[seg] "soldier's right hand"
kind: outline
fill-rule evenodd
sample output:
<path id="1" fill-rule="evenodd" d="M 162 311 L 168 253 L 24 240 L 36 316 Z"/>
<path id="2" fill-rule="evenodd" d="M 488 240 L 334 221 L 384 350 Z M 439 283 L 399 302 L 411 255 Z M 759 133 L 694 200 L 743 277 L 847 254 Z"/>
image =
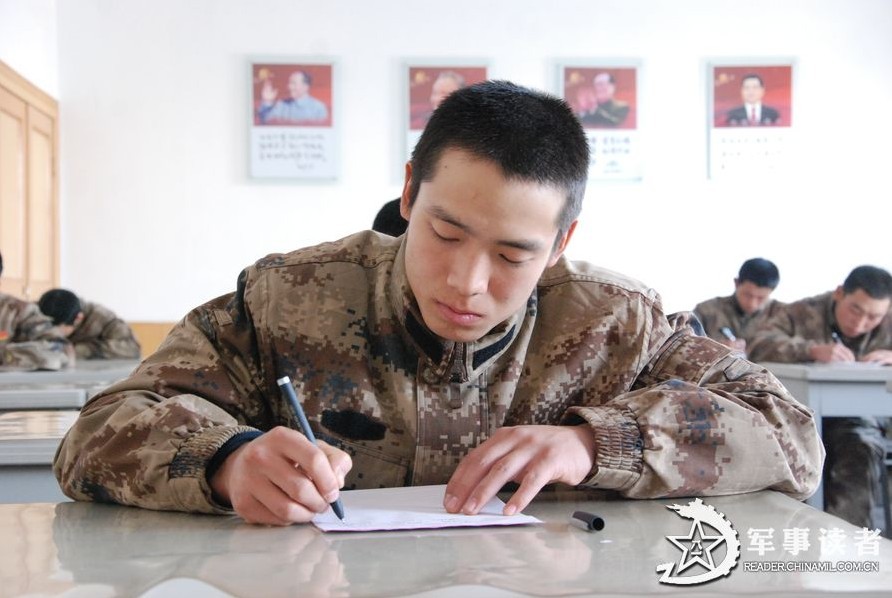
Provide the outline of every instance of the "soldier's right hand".
<path id="1" fill-rule="evenodd" d="M 817 362 L 823 363 L 838 362 L 851 362 L 855 361 L 855 357 L 852 351 L 840 343 L 830 343 L 828 344 L 822 344 L 814 345 L 809 348 L 809 355 Z"/>
<path id="2" fill-rule="evenodd" d="M 237 514 L 247 522 L 271 525 L 284 525 L 309 521 L 318 513 L 324 512 L 339 495 L 339 489 L 343 487 L 346 474 L 352 467 L 351 459 L 346 453 L 321 441 L 315 446 L 300 432 L 284 427 L 277 427 L 240 447 L 227 458 L 210 480 L 211 488 L 218 497 L 229 502 Z"/>

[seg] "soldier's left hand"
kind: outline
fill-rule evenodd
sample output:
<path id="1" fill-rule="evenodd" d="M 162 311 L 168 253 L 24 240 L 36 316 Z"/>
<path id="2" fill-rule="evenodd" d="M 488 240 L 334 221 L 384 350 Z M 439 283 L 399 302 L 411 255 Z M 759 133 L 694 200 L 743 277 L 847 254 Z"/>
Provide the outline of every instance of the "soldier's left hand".
<path id="1" fill-rule="evenodd" d="M 508 482 L 516 482 L 520 486 L 506 504 L 502 513 L 512 515 L 524 509 L 546 484 L 558 482 L 574 485 L 581 483 L 593 469 L 595 446 L 593 433 L 588 425 L 565 426 L 527 425 L 499 428 L 492 437 L 471 451 L 461 462 L 448 483 L 445 494 L 444 507 L 450 513 L 476 514 Z"/>

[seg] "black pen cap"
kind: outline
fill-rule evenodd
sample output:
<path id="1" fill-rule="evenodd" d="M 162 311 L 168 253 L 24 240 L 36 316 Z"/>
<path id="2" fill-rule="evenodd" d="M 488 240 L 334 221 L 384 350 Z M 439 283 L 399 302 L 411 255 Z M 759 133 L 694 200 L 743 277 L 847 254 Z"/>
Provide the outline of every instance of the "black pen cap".
<path id="1" fill-rule="evenodd" d="M 604 519 L 594 514 L 583 511 L 575 511 L 572 516 L 572 518 L 582 522 L 589 531 L 601 531 L 605 526 Z"/>

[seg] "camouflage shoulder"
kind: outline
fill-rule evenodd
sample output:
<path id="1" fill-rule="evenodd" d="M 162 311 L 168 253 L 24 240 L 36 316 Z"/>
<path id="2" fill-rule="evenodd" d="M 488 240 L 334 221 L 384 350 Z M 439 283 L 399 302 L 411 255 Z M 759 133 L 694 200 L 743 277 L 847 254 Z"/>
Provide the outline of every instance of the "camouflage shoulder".
<path id="1" fill-rule="evenodd" d="M 583 261 L 572 261 L 562 256 L 554 266 L 545 270 L 540 278 L 538 285 L 540 289 L 561 285 L 568 282 L 591 283 L 605 287 L 609 287 L 624 293 L 641 295 L 654 302 L 660 302 L 659 294 L 652 288 L 635 278 Z"/>
<path id="2" fill-rule="evenodd" d="M 341 262 L 355 263 L 364 267 L 374 267 L 383 262 L 393 261 L 400 247 L 401 239 L 379 234 L 369 229 L 337 240 L 295 250 L 288 253 L 270 254 L 254 263 L 254 267 L 259 270 L 314 264 Z"/>

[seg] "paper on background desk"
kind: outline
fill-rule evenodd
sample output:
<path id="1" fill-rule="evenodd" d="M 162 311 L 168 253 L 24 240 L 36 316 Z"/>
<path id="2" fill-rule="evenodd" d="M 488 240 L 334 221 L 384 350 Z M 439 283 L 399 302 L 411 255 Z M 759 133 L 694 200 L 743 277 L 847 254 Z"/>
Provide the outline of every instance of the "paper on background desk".
<path id="1" fill-rule="evenodd" d="M 312 522 L 322 531 L 341 532 L 353 532 L 395 530 L 432 529 L 456 527 L 498 526 L 542 523 L 539 519 L 521 514 L 506 516 L 501 513 L 505 503 L 496 497 L 490 500 L 477 515 L 449 514 L 443 506 L 446 485 L 343 491 L 340 496 L 344 507 L 345 521 L 340 521 L 331 509 L 315 517 Z"/>

